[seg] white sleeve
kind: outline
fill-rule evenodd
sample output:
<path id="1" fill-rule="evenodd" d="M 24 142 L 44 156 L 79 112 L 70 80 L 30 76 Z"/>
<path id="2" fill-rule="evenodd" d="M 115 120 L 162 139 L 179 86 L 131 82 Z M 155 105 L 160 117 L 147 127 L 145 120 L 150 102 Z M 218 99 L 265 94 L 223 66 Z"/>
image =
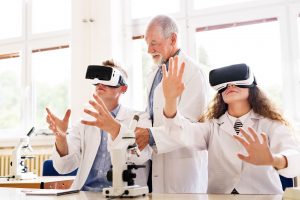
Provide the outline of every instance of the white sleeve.
<path id="1" fill-rule="evenodd" d="M 180 97 L 178 103 L 177 109 L 183 117 L 181 118 L 187 119 L 193 122 L 197 122 L 201 115 L 205 110 L 208 103 L 208 82 L 206 77 L 202 70 L 194 67 L 189 69 L 187 68 L 185 73 L 187 73 L 186 77 L 184 76 L 185 89 L 183 93 Z M 160 127 L 155 127 L 151 128 L 151 131 L 156 144 L 157 153 L 164 153 L 169 152 L 182 147 L 182 143 L 179 144 L 166 134 L 169 130 L 167 130 L 162 126 Z M 191 65 L 193 63 L 189 62 Z"/>
<path id="2" fill-rule="evenodd" d="M 80 126 L 78 125 L 74 125 L 76 126 L 73 126 L 70 132 L 67 137 L 68 151 L 68 155 L 61 157 L 57 151 L 55 144 L 54 144 L 52 156 L 53 161 L 53 165 L 57 172 L 62 174 L 66 174 L 71 172 L 78 168 L 80 163 L 81 147 Z"/>
<path id="3" fill-rule="evenodd" d="M 192 122 L 181 115 L 179 110 L 174 118 L 168 118 L 164 117 L 164 121 L 165 127 L 158 127 L 154 129 L 160 129 L 159 132 L 154 130 L 154 134 L 161 134 L 155 142 L 156 142 L 157 152 L 158 154 L 163 153 L 169 152 L 183 147 L 195 148 L 199 150 L 206 150 L 208 146 L 209 135 L 211 129 L 210 122 L 204 123 Z M 162 138 L 162 133 L 164 135 Z"/>
<path id="4" fill-rule="evenodd" d="M 286 157 L 287 159 L 288 165 L 286 168 L 279 170 L 278 171 L 279 174 L 285 177 L 292 178 L 300 174 L 300 148 L 292 134 L 290 128 L 284 125 L 277 122 L 274 122 L 270 130 L 272 134 L 268 134 L 269 138 L 270 149 L 272 153 L 282 155 Z"/>

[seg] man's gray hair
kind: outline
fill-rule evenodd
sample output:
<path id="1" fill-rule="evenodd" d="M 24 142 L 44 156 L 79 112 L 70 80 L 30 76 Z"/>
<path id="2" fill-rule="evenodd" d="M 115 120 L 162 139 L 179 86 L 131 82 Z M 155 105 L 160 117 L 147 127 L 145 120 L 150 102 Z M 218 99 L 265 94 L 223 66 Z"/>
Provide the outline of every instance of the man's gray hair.
<path id="1" fill-rule="evenodd" d="M 178 26 L 175 20 L 169 16 L 165 15 L 158 15 L 153 18 L 152 18 L 148 24 L 147 29 L 148 29 L 154 25 L 159 25 L 157 26 L 161 27 L 162 33 L 165 38 L 168 38 L 171 34 L 175 33 L 178 34 L 179 30 Z"/>

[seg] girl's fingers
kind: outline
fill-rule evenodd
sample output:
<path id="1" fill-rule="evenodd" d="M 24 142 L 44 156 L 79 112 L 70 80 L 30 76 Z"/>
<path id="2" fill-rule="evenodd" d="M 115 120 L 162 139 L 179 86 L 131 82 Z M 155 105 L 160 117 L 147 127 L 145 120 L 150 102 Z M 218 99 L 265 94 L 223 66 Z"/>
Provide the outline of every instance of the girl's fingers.
<path id="1" fill-rule="evenodd" d="M 254 141 L 248 133 L 242 128 L 240 128 L 240 131 L 247 141 L 249 143 L 254 143 Z"/>
<path id="2" fill-rule="evenodd" d="M 244 146 L 246 150 L 248 149 L 249 145 L 244 139 L 239 136 L 235 135 L 232 136 Z"/>
<path id="3" fill-rule="evenodd" d="M 256 142 L 260 143 L 260 141 L 255 130 L 251 127 L 248 127 L 248 129 L 254 140 L 254 142 Z"/>

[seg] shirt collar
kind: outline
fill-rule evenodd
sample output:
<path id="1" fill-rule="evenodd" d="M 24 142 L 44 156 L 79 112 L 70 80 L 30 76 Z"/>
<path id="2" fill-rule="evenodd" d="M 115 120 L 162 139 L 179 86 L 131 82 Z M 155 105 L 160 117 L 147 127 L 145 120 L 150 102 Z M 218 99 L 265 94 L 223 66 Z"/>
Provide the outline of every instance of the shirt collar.
<path id="1" fill-rule="evenodd" d="M 115 118 L 117 115 L 120 109 L 120 104 L 119 104 L 111 111 L 111 115 Z"/>
<path id="2" fill-rule="evenodd" d="M 178 49 L 175 53 L 175 54 L 171 56 L 168 60 L 160 65 L 161 66 L 164 64 L 166 64 L 167 68 L 169 64 L 169 60 L 170 58 L 175 56 L 179 54 L 181 50 L 182 49 Z"/>
<path id="3" fill-rule="evenodd" d="M 252 112 L 252 108 L 249 112 L 242 116 L 238 118 L 237 118 L 233 116 L 231 116 L 228 112 L 227 110 L 226 113 L 226 114 L 230 120 L 233 124 L 235 123 L 237 119 L 239 119 L 242 123 L 243 125 L 245 123 L 247 119 L 250 115 Z"/>

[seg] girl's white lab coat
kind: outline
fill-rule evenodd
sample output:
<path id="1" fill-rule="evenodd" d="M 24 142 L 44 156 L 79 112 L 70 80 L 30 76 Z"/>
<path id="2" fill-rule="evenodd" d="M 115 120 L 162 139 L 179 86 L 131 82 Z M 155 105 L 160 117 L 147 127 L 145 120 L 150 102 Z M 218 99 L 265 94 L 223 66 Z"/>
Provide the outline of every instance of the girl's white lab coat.
<path id="1" fill-rule="evenodd" d="M 69 173 L 78 168 L 78 172 L 76 177 L 72 185 L 72 189 L 81 189 L 85 182 L 88 176 L 96 156 L 101 140 L 100 129 L 96 127 L 92 126 L 88 126 L 78 123 L 77 125 L 73 126 L 70 133 L 67 137 L 68 146 L 69 154 L 63 157 L 60 157 L 55 147 L 54 147 L 52 156 L 54 168 L 60 173 L 64 174 Z M 131 120 L 136 113 L 122 106 L 121 107 L 115 119 L 121 123 L 128 126 Z M 135 180 L 136 184 L 146 186 L 147 184 L 148 175 L 149 167 L 145 168 L 137 169 L 137 177 Z M 144 117 L 140 117 L 139 126 L 143 127 L 146 126 L 146 127 L 150 125 L 148 119 Z M 124 132 L 128 129 L 124 126 L 122 124 L 120 132 Z"/>
<path id="2" fill-rule="evenodd" d="M 241 194 L 278 194 L 283 193 L 278 173 L 286 177 L 294 177 L 298 175 L 300 171 L 300 155 L 299 148 L 292 136 L 289 128 L 278 122 L 261 116 L 251 111 L 250 115 L 243 125 L 244 128 L 248 127 L 252 127 L 257 131 L 258 135 L 264 131 L 268 136 L 270 149 L 273 154 L 278 154 L 286 156 L 288 163 L 288 167 L 281 170 L 277 170 L 270 166 L 258 166 L 242 161 L 237 157 L 237 153 L 242 153 L 247 156 L 246 151 L 242 145 L 232 137 L 236 134 L 232 123 L 226 114 L 222 115 L 219 119 L 210 121 L 205 123 L 191 123 L 182 117 L 180 113 L 177 113 L 176 117 L 172 119 L 165 119 L 166 127 L 169 131 L 170 137 L 177 138 L 177 142 L 200 149 L 208 149 L 208 193 L 230 193 L 235 188 Z"/>
<path id="3" fill-rule="evenodd" d="M 160 83 L 156 88 L 154 92 L 153 101 L 154 123 L 151 129 L 156 144 L 153 148 L 152 161 L 152 184 L 154 193 L 202 193 L 206 192 L 207 184 L 207 151 L 194 151 L 184 147 L 180 148 L 171 141 L 164 132 L 163 121 L 164 96 L 163 95 L 162 84 Z M 182 52 L 182 49 L 178 55 L 180 65 L 184 60 L 185 64 L 185 71 L 183 75 L 183 81 L 185 85 L 185 89 L 178 103 L 178 108 L 185 117 L 193 121 L 197 121 L 207 104 L 208 90 L 208 81 L 199 65 L 195 63 Z M 157 68 L 151 72 L 148 82 L 148 97 L 157 69 Z"/>

